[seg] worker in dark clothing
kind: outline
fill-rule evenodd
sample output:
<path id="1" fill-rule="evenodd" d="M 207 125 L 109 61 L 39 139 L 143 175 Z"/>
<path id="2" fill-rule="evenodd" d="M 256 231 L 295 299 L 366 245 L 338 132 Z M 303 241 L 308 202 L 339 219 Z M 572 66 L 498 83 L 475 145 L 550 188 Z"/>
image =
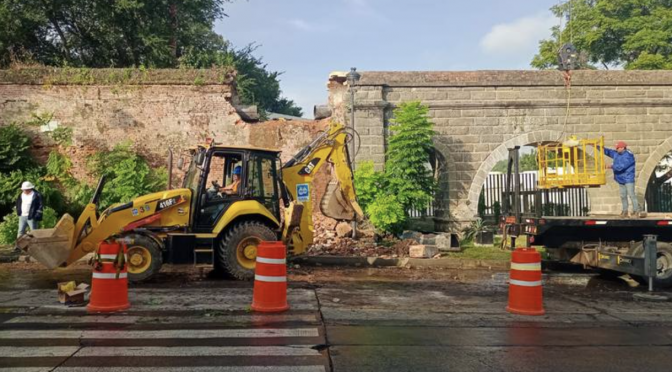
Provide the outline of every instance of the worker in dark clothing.
<path id="1" fill-rule="evenodd" d="M 630 199 L 633 209 L 631 216 L 636 217 L 642 217 L 645 215 L 640 212 L 638 201 L 635 192 L 635 169 L 636 165 L 633 153 L 627 149 L 627 144 L 622 141 L 616 142 L 616 150 L 604 148 L 604 154 L 613 159 L 613 164 L 606 167 L 613 170 L 615 180 L 619 185 L 622 207 L 621 217 L 628 217 L 628 198 Z"/>

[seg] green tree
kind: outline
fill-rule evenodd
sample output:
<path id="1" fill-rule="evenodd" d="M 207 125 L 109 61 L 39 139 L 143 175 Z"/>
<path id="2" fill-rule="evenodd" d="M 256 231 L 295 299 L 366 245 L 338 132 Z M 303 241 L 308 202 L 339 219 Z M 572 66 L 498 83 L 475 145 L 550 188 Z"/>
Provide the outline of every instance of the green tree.
<path id="1" fill-rule="evenodd" d="M 391 134 L 386 155 L 387 157 L 385 171 L 389 184 L 388 188 L 395 194 L 406 210 L 411 208 L 422 209 L 426 207 L 428 203 L 432 201 L 435 184 L 430 165 L 430 154 L 434 147 L 432 139 L 435 134 L 432 123 L 428 117 L 429 108 L 418 101 L 412 101 L 401 104 L 394 112 L 394 118 L 390 121 L 394 124 L 390 126 Z"/>
<path id="2" fill-rule="evenodd" d="M 368 217 L 375 227 L 386 232 L 397 233 L 401 232 L 408 218 L 408 211 L 413 208 L 422 210 L 432 201 L 435 184 L 429 165 L 430 153 L 433 149 L 433 125 L 427 117 L 428 108 L 417 101 L 401 104 L 394 112 L 395 116 L 392 120 L 391 132 L 384 172 L 375 171 L 372 162 L 360 163 L 355 173 L 355 182 L 358 192 L 358 198 Z"/>
<path id="3" fill-rule="evenodd" d="M 254 46 L 236 49 L 213 30 L 214 21 L 225 16 L 224 6 L 234 0 L 190 0 L 186 1 L 166 0 L 91 0 L 83 2 L 75 0 L 0 0 L 0 68 L 5 68 L 14 60 L 28 60 L 44 65 L 100 68 L 109 67 L 189 68 L 232 67 L 238 69 L 238 81 L 243 103 L 258 105 L 262 110 L 301 116 L 301 109 L 292 101 L 282 97 L 279 85 L 279 72 L 270 71 L 260 58 L 253 56 Z"/>
<path id="4" fill-rule="evenodd" d="M 550 9 L 558 17 L 568 17 L 569 21 L 562 31 L 559 27 L 554 27 L 551 38 L 540 42 L 539 52 L 534 58 L 531 64 L 534 68 L 545 69 L 557 67 L 557 51 L 562 44 L 571 41 L 580 52 L 580 66 L 586 68 L 622 66 L 626 69 L 672 69 L 672 26 L 672 3 L 668 0 L 569 0 Z"/>
<path id="5" fill-rule="evenodd" d="M 530 171 L 534 171 L 538 170 L 537 153 L 536 149 L 531 151 L 531 152 L 526 154 L 522 154 L 519 159 L 519 172 Z M 492 171 L 506 173 L 508 164 L 508 159 L 499 161 L 493 168 Z"/>

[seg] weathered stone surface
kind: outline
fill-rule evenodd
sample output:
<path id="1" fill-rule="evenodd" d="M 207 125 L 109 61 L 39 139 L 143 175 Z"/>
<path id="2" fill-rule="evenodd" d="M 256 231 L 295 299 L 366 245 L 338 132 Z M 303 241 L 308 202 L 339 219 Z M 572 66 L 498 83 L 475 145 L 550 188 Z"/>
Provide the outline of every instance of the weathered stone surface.
<path id="1" fill-rule="evenodd" d="M 412 258 L 431 258 L 437 254 L 438 254 L 438 250 L 436 246 L 428 245 L 413 245 L 409 247 L 409 256 Z"/>
<path id="2" fill-rule="evenodd" d="M 352 235 L 353 230 L 350 224 L 346 222 L 340 222 L 336 227 L 336 232 L 337 236 L 342 237 L 348 237 Z"/>
<path id="3" fill-rule="evenodd" d="M 557 140 L 571 134 L 587 138 L 603 135 L 608 146 L 619 140 L 626 140 L 637 158 L 637 174 L 636 189 L 642 206 L 647 183 L 654 168 L 664 154 L 672 150 L 672 71 L 577 71 L 573 73 L 570 108 L 567 113 L 567 93 L 561 73 L 554 71 L 471 71 L 467 72 L 363 72 L 357 88 L 366 91 L 382 91 L 383 101 L 370 96 L 355 104 L 356 114 L 367 113 L 364 119 L 356 119 L 356 128 L 376 126 L 382 130 L 376 135 L 369 131 L 368 136 L 377 137 L 377 150 L 359 155 L 357 161 L 374 160 L 377 169 L 382 169 L 385 160 L 382 154 L 386 141 L 384 129 L 390 127 L 393 108 L 406 101 L 419 100 L 430 107 L 429 114 L 435 124 L 435 147 L 446 162 L 440 165 L 440 179 L 450 180 L 442 184 L 450 189 L 437 192 L 435 216 L 437 225 L 455 231 L 460 230 L 459 222 L 470 221 L 476 218 L 479 194 L 488 173 L 497 162 L 506 158 L 507 148 Z M 609 172 L 609 183 L 604 187 L 589 190 L 592 213 L 619 213 L 620 197 Z M 344 104 L 349 97 L 342 84 L 331 80 L 329 87 L 334 116 L 350 121 Z M 373 138 L 366 138 L 367 143 L 376 142 Z"/>
<path id="4" fill-rule="evenodd" d="M 222 70 L 150 70 L 146 71 L 119 69 L 28 69 L 24 70 L 0 70 L 0 126 L 34 120 L 33 115 L 51 116 L 53 125 L 72 128 L 73 146 L 63 150 L 72 158 L 74 176 L 81 179 L 86 177 L 86 156 L 98 150 L 109 149 L 122 142 L 129 142 L 132 148 L 148 158 L 153 166 L 165 166 L 168 149 L 172 148 L 178 157 L 187 149 L 209 138 L 226 145 L 240 146 L 249 145 L 282 150 L 282 160 L 286 161 L 325 128 L 329 121 L 278 121 L 251 124 L 243 121 L 236 110 L 237 98 L 229 71 Z M 56 146 L 38 127 L 27 125 L 23 128 L 32 134 L 38 157 L 45 157 Z M 176 168 L 174 173 L 179 177 L 180 173 Z"/>
<path id="5" fill-rule="evenodd" d="M 439 251 L 446 252 L 457 252 L 461 251 L 461 246 L 460 248 L 459 240 L 455 234 L 448 233 L 444 233 L 436 236 L 435 243 Z"/>

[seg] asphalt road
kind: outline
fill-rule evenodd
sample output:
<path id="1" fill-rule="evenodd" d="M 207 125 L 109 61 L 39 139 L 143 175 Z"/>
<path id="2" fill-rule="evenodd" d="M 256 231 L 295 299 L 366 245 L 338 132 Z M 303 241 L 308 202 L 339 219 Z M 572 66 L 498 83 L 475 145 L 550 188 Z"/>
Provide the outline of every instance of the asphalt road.
<path id="1" fill-rule="evenodd" d="M 468 273 L 395 269 L 294 269 L 288 300 L 293 309 L 285 313 L 268 315 L 249 312 L 252 285 L 212 278 L 189 269 L 171 268 L 155 281 L 130 288 L 131 310 L 112 315 L 86 315 L 84 308 L 66 308 L 56 302 L 55 282 L 68 278 L 87 280 L 88 274 L 85 268 L 52 272 L 16 265 L 0 265 L 0 371 L 241 371 L 245 372 L 268 371 L 574 371 L 669 371 L 672 366 L 672 303 L 636 302 L 631 295 L 643 290 L 627 286 L 624 282 L 577 276 L 570 285 L 546 284 L 544 305 L 548 314 L 540 317 L 528 317 L 509 314 L 504 310 L 507 300 L 506 274 L 489 272 Z"/>

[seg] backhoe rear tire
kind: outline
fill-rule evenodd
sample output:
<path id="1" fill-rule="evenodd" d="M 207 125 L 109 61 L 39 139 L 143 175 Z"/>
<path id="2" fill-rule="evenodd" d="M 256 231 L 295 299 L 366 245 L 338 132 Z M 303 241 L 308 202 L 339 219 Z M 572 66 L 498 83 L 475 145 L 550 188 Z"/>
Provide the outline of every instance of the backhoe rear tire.
<path id="1" fill-rule="evenodd" d="M 254 221 L 247 221 L 236 224 L 226 231 L 220 243 L 218 255 L 218 262 L 219 268 L 238 280 L 252 280 L 254 277 L 254 271 L 256 263 L 257 247 L 261 241 L 277 241 L 277 234 L 269 227 L 262 223 Z"/>
<path id="2" fill-rule="evenodd" d="M 127 246 L 128 267 L 128 278 L 130 282 L 138 282 L 148 280 L 159 272 L 162 266 L 162 252 L 158 243 L 151 238 L 140 234 L 130 234 L 123 237 L 133 239 L 134 243 Z"/>

